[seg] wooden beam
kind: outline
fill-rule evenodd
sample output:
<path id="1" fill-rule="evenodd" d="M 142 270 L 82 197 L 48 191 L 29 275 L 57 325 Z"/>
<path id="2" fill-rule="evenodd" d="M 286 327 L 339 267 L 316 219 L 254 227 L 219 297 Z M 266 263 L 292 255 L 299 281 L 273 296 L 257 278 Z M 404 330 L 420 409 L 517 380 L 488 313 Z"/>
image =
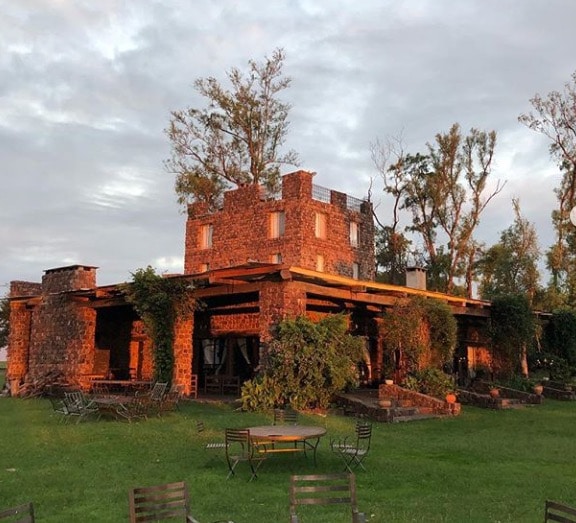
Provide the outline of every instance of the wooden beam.
<path id="1" fill-rule="evenodd" d="M 211 287 L 192 290 L 192 296 L 196 298 L 204 298 L 216 296 L 222 296 L 230 294 L 245 294 L 255 292 L 259 292 L 261 287 L 261 283 L 249 283 L 244 282 L 237 284 L 223 284 L 216 287 Z"/>

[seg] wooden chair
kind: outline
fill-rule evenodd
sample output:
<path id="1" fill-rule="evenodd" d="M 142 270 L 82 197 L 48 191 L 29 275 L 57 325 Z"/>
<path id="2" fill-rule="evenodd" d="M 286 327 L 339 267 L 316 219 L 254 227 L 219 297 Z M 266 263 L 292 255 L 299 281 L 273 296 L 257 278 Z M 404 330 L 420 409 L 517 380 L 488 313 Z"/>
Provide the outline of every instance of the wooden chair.
<path id="1" fill-rule="evenodd" d="M 301 505 L 321 505 L 344 504 L 350 505 L 352 523 L 365 523 L 366 517 L 364 513 L 359 512 L 357 505 L 355 477 L 352 473 L 343 473 L 339 474 L 301 475 L 292 475 L 290 478 L 290 523 L 301 523 L 297 513 L 297 507 Z"/>
<path id="2" fill-rule="evenodd" d="M 198 395 L 198 375 L 194 373 L 191 377 L 190 397 L 196 399 L 197 399 Z"/>
<path id="3" fill-rule="evenodd" d="M 549 522 L 568 523 L 576 523 L 576 508 L 553 501 L 547 500 L 545 503 L 545 523 Z"/>
<path id="4" fill-rule="evenodd" d="M 165 520 L 176 521 L 172 518 L 182 518 L 179 520 L 188 523 L 199 523 L 192 515 L 190 511 L 190 498 L 186 482 L 176 482 L 172 483 L 148 487 L 138 487 L 129 491 L 130 523 L 151 522 L 156 522 Z M 213 523 L 234 523 L 227 520 L 219 520 Z"/>
<path id="5" fill-rule="evenodd" d="M 225 447 L 226 459 L 229 470 L 226 480 L 235 475 L 235 469 L 239 462 L 246 462 L 250 465 L 251 475 L 250 480 L 257 478 L 257 470 L 266 458 L 256 453 L 250 437 L 250 431 L 247 429 L 231 429 L 229 428 L 225 430 Z"/>
<path id="6" fill-rule="evenodd" d="M 331 450 L 340 456 L 343 460 L 345 464 L 345 469 L 352 473 L 352 469 L 359 467 L 365 470 L 363 462 L 370 450 L 372 431 L 372 424 L 358 419 L 355 429 L 355 436 L 351 438 L 349 437 L 339 440 L 331 440 L 330 444 Z"/>
<path id="7" fill-rule="evenodd" d="M 0 509 L 0 521 L 8 523 L 34 523 L 35 521 L 34 510 L 32 501 L 24 504 L 10 508 L 4 510 Z"/>

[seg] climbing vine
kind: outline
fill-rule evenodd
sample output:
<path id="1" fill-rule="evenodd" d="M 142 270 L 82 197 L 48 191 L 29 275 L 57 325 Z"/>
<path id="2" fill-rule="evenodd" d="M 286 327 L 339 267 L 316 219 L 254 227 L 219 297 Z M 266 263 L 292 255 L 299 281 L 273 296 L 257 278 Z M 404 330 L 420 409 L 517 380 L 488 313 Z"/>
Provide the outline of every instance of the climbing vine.
<path id="1" fill-rule="evenodd" d="M 196 308 L 194 300 L 190 297 L 189 292 L 192 288 L 190 283 L 181 279 L 173 278 L 167 278 L 157 274 L 153 268 L 149 266 L 144 269 L 139 269 L 132 275 L 134 280 L 121 286 L 126 298 L 133 307 L 144 323 L 147 333 L 153 341 L 155 380 L 171 383 L 174 361 L 173 347 L 174 339 L 174 325 L 178 314 L 189 312 Z"/>

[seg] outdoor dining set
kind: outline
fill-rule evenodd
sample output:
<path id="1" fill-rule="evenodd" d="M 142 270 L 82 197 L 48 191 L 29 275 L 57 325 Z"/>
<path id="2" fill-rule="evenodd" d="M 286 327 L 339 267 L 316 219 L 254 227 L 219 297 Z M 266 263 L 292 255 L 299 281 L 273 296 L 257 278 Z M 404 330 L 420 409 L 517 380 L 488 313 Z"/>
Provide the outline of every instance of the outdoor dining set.
<path id="1" fill-rule="evenodd" d="M 59 415 L 61 420 L 66 422 L 74 418 L 77 424 L 90 416 L 99 419 L 105 417 L 130 421 L 145 419 L 151 415 L 160 415 L 177 407 L 182 392 L 176 387 L 168 388 L 168 383 L 156 382 L 148 389 L 139 389 L 125 394 L 113 393 L 102 385 L 94 386 L 90 394 L 86 394 L 82 391 L 66 391 L 61 398 L 55 397 L 50 397 L 54 412 Z"/>

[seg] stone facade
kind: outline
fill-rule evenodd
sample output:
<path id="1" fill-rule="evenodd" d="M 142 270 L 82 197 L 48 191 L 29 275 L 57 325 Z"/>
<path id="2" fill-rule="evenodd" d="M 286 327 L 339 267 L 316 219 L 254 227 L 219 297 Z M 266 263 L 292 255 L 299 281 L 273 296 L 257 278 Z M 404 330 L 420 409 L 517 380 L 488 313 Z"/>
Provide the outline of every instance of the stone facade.
<path id="1" fill-rule="evenodd" d="M 87 266 L 72 266 L 45 271 L 41 284 L 33 284 L 26 282 L 13 282 L 11 289 L 11 298 L 29 296 L 31 291 L 37 293 L 35 306 L 33 308 L 20 302 L 14 302 L 11 308 L 10 323 L 8 381 L 22 382 L 26 377 L 33 380 L 48 373 L 59 374 L 78 377 L 89 372 L 93 365 L 96 318 L 96 311 L 89 307 L 84 307 L 81 302 L 71 300 L 68 293 L 84 289 L 91 289 L 95 287 L 96 268 Z"/>
<path id="2" fill-rule="evenodd" d="M 195 373 L 202 388 L 212 374 L 240 382 L 253 376 L 263 360 L 272 329 L 280 320 L 305 315 L 314 320 L 329 314 L 343 313 L 348 318 L 350 332 L 365 339 L 366 355 L 362 383 L 379 383 L 383 370 L 382 313 L 399 299 L 417 295 L 442 299 L 450 303 L 457 318 L 475 318 L 480 322 L 489 316 L 487 303 L 374 282 L 374 229 L 371 204 L 312 184 L 313 173 L 299 171 L 283 177 L 281 198 L 274 198 L 264 194 L 259 186 L 248 186 L 226 193 L 221 210 L 210 211 L 204 203 L 189 206 L 185 242 L 185 274 L 178 276 L 191 284 L 190 299 L 202 305 L 194 312 L 178 318 L 174 328 L 174 370 L 172 382 L 189 394 Z M 103 373 L 112 378 L 122 380 L 152 380 L 154 376 L 153 347 L 141 320 L 124 297 L 121 285 L 97 287 L 95 266 L 74 265 L 45 271 L 42 283 L 12 282 L 7 379 L 15 385 L 50 374 L 62 374 L 68 383 L 87 387 L 90 378 Z M 105 360 L 108 366 L 103 370 L 100 363 Z"/>
<path id="3" fill-rule="evenodd" d="M 375 273 L 374 242 L 374 227 L 371 203 L 352 198 L 342 193 L 321 188 L 312 184 L 313 173 L 298 171 L 283 177 L 281 199 L 270 198 L 261 187 L 253 185 L 226 192 L 222 209 L 211 212 L 203 202 L 189 205 L 186 231 L 185 274 L 193 274 L 215 269 L 238 266 L 248 262 L 279 263 L 339 275 L 372 281 Z M 278 218 L 276 213 L 283 213 L 283 232 L 274 231 L 273 221 Z"/>

